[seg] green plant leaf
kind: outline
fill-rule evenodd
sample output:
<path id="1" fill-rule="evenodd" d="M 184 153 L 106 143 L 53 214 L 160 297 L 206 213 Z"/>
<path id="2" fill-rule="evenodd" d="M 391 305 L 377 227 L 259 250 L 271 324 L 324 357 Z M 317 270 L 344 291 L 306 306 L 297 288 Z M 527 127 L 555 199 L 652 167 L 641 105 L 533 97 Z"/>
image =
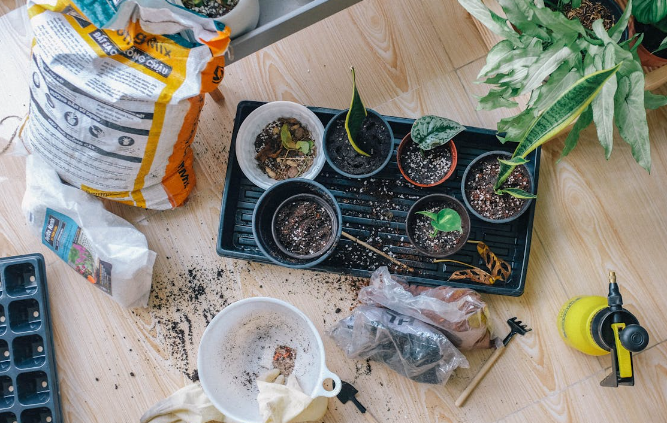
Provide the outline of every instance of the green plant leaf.
<path id="1" fill-rule="evenodd" d="M 430 150 L 448 142 L 458 134 L 465 130 L 464 126 L 450 119 L 432 115 L 427 115 L 421 117 L 414 122 L 411 129 L 411 139 L 423 150 Z"/>
<path id="2" fill-rule="evenodd" d="M 282 145 L 287 149 L 293 150 L 297 148 L 296 144 L 294 142 L 290 130 L 289 132 L 289 127 L 287 124 L 283 124 L 281 128 L 280 134 L 281 136 Z"/>
<path id="3" fill-rule="evenodd" d="M 652 53 L 655 53 L 661 51 L 665 49 L 667 49 L 667 36 L 661 43 L 659 47 Z"/>
<path id="4" fill-rule="evenodd" d="M 601 90 L 603 85 L 618 72 L 620 64 L 612 68 L 596 72 L 580 79 L 566 91 L 550 106 L 536 118 L 515 150 L 513 157 L 525 157 L 532 151 L 552 138 L 573 121 L 588 107 Z M 501 164 L 498 179 L 494 189 L 499 189 L 512 172 L 513 167 Z"/>
<path id="5" fill-rule="evenodd" d="M 462 232 L 462 221 L 460 216 L 455 210 L 451 209 L 443 209 L 439 211 L 436 219 L 431 221 L 432 226 L 439 231 L 446 232 L 457 231 Z"/>
<path id="6" fill-rule="evenodd" d="M 584 111 L 579 117 L 570 132 L 566 138 L 564 147 L 560 157 L 558 161 L 568 155 L 576 145 L 578 141 L 581 131 L 587 128 L 593 121 L 593 115 L 591 106 L 588 106 Z"/>
<path id="7" fill-rule="evenodd" d="M 514 157 L 509 160 L 498 158 L 499 162 L 509 166 L 516 166 L 524 164 L 529 162 L 530 161 L 522 157 Z"/>
<path id="8" fill-rule="evenodd" d="M 490 90 L 488 94 L 482 97 L 478 97 L 478 104 L 476 110 L 484 110 L 488 111 L 493 110 L 499 108 L 511 108 L 518 107 L 518 103 L 514 101 L 507 98 L 508 96 L 506 93 L 511 90 L 508 86 L 507 89 L 498 90 L 494 89 Z"/>
<path id="9" fill-rule="evenodd" d="M 561 42 L 559 42 L 548 48 L 540 58 L 532 65 L 527 70 L 527 74 L 524 85 L 518 94 L 520 95 L 532 91 L 541 85 L 547 77 L 548 77 L 565 61 L 572 58 L 579 53 L 572 50 Z"/>
<path id="10" fill-rule="evenodd" d="M 543 110 L 550 105 L 569 87 L 575 83 L 583 76 L 583 72 L 581 68 L 581 64 L 574 65 L 570 62 L 576 62 L 577 61 L 564 62 L 549 78 L 544 84 L 534 91 L 536 94 L 536 99 L 531 106 L 539 110 Z"/>
<path id="11" fill-rule="evenodd" d="M 649 91 L 645 91 L 644 98 L 644 102 L 645 108 L 650 109 L 656 109 L 667 105 L 667 96 L 663 95 L 658 95 L 653 93 Z"/>
<path id="12" fill-rule="evenodd" d="M 473 16 L 494 33 L 510 41 L 515 45 L 519 45 L 519 37 L 517 33 L 507 25 L 507 21 L 493 12 L 480 0 L 459 0 L 459 3 Z"/>
<path id="13" fill-rule="evenodd" d="M 311 152 L 314 145 L 314 142 L 311 140 L 302 140 L 296 142 L 296 146 L 303 154 L 307 155 Z"/>
<path id="14" fill-rule="evenodd" d="M 533 8 L 528 0 L 498 0 L 508 20 L 523 34 L 538 38 L 549 43 L 551 41 L 551 37 L 546 30 L 533 21 Z"/>
<path id="15" fill-rule="evenodd" d="M 535 10 L 535 18 L 539 20 L 540 24 L 557 34 L 559 34 L 559 38 L 563 40 L 568 45 L 576 39 L 578 35 L 586 35 L 586 30 L 580 22 L 579 20 L 570 20 L 559 11 L 553 11 L 545 7 L 537 7 Z"/>
<path id="16" fill-rule="evenodd" d="M 349 110 L 346 116 L 345 126 L 349 141 L 356 152 L 364 156 L 370 157 L 370 155 L 363 150 L 356 142 L 357 140 L 357 136 L 363 125 L 363 122 L 367 115 L 367 111 L 363 104 L 356 86 L 356 79 L 354 67 L 351 67 L 351 71 L 353 80 L 353 94 Z"/>
<path id="17" fill-rule="evenodd" d="M 611 39 L 616 43 L 621 39 L 622 35 L 626 28 L 633 11 L 633 0 L 628 0 L 627 4 L 620 19 L 612 26 L 608 33 Z"/>
<path id="18" fill-rule="evenodd" d="M 598 138 L 605 151 L 605 156 L 608 161 L 613 147 L 614 111 L 614 97 L 617 87 L 617 82 L 616 77 L 612 77 L 603 86 L 598 96 L 591 103 L 594 121 L 596 126 Z M 602 60 L 598 55 L 594 61 L 596 70 L 601 70 L 611 68 L 615 65 L 615 48 L 613 44 L 607 44 L 604 49 Z M 593 26 L 602 25 L 602 20 L 597 20 Z"/>
<path id="19" fill-rule="evenodd" d="M 438 215 L 437 214 L 437 213 L 425 211 L 420 211 L 416 213 L 419 214 L 420 214 L 428 217 L 433 220 L 436 220 Z"/>
<path id="20" fill-rule="evenodd" d="M 639 71 L 619 79 L 617 91 L 615 95 L 616 123 L 621 136 L 631 147 L 633 156 L 640 165 L 649 172 L 651 166 L 649 136 L 644 105 L 644 77 L 643 72 Z"/>
<path id="21" fill-rule="evenodd" d="M 653 24 L 658 22 L 667 17 L 667 0 L 634 0 L 634 7 L 633 14 L 638 21 L 645 24 Z"/>
<path id="22" fill-rule="evenodd" d="M 498 124 L 497 127 L 499 133 L 505 133 L 504 137 L 498 137 L 502 143 L 508 142 L 518 142 L 522 139 L 524 134 L 539 112 L 533 108 L 528 108 L 514 117 L 501 119 Z"/>
<path id="23" fill-rule="evenodd" d="M 496 194 L 501 195 L 507 194 L 520 199 L 533 199 L 538 197 L 533 194 L 518 188 L 506 188 L 504 189 L 495 191 Z"/>

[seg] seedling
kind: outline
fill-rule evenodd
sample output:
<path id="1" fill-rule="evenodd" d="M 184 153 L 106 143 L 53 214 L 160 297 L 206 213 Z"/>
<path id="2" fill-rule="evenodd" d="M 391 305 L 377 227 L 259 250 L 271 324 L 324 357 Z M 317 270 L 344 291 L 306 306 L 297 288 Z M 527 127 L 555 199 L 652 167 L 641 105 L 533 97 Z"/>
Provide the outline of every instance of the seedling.
<path id="1" fill-rule="evenodd" d="M 351 67 L 351 71 L 353 80 L 353 94 L 349 110 L 346 116 L 345 126 L 349 141 L 356 152 L 366 157 L 370 157 L 370 154 L 366 153 L 356 142 L 357 136 L 362 128 L 364 119 L 367 117 L 367 111 L 362 101 L 356 86 L 356 79 L 354 67 Z"/>
<path id="2" fill-rule="evenodd" d="M 299 150 L 305 155 L 309 154 L 312 150 L 314 143 L 312 140 L 303 140 L 294 142 L 288 126 L 287 124 L 283 124 L 281 128 L 281 139 L 283 147 L 289 150 Z"/>
<path id="3" fill-rule="evenodd" d="M 448 232 L 457 231 L 462 232 L 462 221 L 460 216 L 454 209 L 444 208 L 437 213 L 426 211 L 420 211 L 416 213 L 429 217 L 431 220 L 431 224 L 434 230 L 430 235 L 432 237 L 436 237 L 439 232 Z"/>

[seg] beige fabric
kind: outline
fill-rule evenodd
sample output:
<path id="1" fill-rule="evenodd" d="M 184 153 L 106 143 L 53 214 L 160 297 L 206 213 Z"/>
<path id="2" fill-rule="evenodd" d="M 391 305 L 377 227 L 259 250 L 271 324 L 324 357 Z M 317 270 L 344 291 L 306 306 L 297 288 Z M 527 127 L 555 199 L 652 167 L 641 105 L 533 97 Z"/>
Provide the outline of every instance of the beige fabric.
<path id="1" fill-rule="evenodd" d="M 291 374 L 287 379 L 287 383 L 283 385 L 279 383 L 274 383 L 275 379 L 281 376 L 275 372 L 271 372 L 257 381 L 259 389 L 258 401 L 260 410 L 260 414 L 264 423 L 293 423 L 320 420 L 326 412 L 329 400 L 325 397 L 312 398 L 303 392 L 295 376 Z"/>
<path id="2" fill-rule="evenodd" d="M 207 397 L 199 383 L 195 383 L 187 386 L 179 390 L 167 398 L 157 403 L 141 417 L 140 423 L 225 423 L 225 418 L 221 412 L 216 409 Z"/>

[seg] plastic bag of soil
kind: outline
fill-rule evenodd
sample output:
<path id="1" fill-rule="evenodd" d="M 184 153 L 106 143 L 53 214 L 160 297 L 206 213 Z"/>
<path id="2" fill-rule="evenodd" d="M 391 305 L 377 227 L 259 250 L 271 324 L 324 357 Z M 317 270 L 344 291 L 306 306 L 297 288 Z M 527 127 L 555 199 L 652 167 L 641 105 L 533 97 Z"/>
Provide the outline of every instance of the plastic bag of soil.
<path id="1" fill-rule="evenodd" d="M 340 321 L 329 333 L 339 347 L 344 350 L 349 359 L 368 359 L 384 363 L 397 372 L 417 382 L 433 384 L 445 384 L 456 367 L 468 367 L 468 361 L 449 340 L 438 330 L 414 318 L 383 308 L 372 306 L 359 306 L 353 311 L 352 315 Z"/>
<path id="2" fill-rule="evenodd" d="M 358 300 L 364 304 L 382 306 L 402 314 L 412 317 L 441 329 L 456 347 L 465 350 L 490 348 L 495 347 L 495 341 L 492 336 L 492 332 L 488 318 L 488 308 L 479 294 L 472 290 L 447 287 L 436 287 L 410 286 L 400 278 L 390 273 L 387 267 L 381 267 L 372 274 L 370 285 L 360 290 Z"/>

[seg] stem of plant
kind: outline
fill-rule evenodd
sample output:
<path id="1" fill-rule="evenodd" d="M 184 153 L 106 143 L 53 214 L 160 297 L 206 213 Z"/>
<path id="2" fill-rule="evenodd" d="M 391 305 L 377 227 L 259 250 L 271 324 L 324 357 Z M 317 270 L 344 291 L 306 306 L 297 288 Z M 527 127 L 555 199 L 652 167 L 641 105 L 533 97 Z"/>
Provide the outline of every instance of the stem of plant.
<path id="1" fill-rule="evenodd" d="M 404 268 L 410 272 L 414 272 L 414 268 L 410 267 L 385 253 L 368 244 L 349 234 L 344 231 L 343 230 L 342 235 L 352 241 L 378 254 L 396 264 Z"/>

